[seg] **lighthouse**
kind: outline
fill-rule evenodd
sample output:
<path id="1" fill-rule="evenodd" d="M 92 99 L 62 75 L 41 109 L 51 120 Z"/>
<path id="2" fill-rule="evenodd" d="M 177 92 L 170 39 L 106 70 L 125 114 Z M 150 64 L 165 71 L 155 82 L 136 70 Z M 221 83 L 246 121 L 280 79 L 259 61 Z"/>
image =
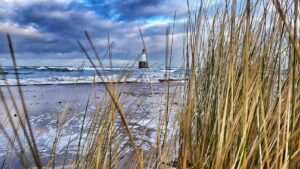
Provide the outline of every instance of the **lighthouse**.
<path id="1" fill-rule="evenodd" d="M 142 51 L 141 57 L 139 63 L 139 68 L 149 68 L 148 62 L 147 59 L 147 53 L 145 47 Z"/>
<path id="2" fill-rule="evenodd" d="M 139 29 L 141 38 L 143 43 L 143 47 L 140 60 L 139 63 L 139 68 L 149 68 L 147 56 L 147 51 L 144 41 L 142 33 L 140 29 L 139 27 Z"/>

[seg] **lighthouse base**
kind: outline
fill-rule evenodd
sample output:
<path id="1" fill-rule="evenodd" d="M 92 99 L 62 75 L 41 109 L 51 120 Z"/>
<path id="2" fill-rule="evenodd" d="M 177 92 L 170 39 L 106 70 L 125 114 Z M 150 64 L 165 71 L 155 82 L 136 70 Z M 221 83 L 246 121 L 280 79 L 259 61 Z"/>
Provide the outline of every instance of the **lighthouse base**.
<path id="1" fill-rule="evenodd" d="M 139 68 L 149 68 L 148 62 L 144 61 L 139 61 Z"/>

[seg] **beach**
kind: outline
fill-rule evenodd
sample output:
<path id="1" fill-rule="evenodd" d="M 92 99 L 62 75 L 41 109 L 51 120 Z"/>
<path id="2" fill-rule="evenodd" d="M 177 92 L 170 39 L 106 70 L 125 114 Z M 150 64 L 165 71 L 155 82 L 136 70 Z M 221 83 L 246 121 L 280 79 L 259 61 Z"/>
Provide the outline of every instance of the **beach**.
<path id="1" fill-rule="evenodd" d="M 54 139 L 57 133 L 58 122 L 63 115 L 65 120 L 58 145 L 58 157 L 67 157 L 67 162 L 74 160 L 74 156 L 78 142 L 78 136 L 80 132 L 84 115 L 86 109 L 86 118 L 84 122 L 85 130 L 94 115 L 96 107 L 103 102 L 103 98 L 109 98 L 102 83 L 98 84 L 71 84 L 49 85 L 30 85 L 22 86 L 22 89 L 31 125 L 34 132 L 36 142 L 44 165 L 49 159 L 53 145 Z M 116 88 L 122 91 L 119 97 L 122 103 L 122 107 L 128 119 L 130 128 L 136 137 L 136 142 L 141 145 L 142 150 L 150 150 L 154 146 L 156 137 L 155 133 L 157 126 L 157 120 L 159 115 L 165 111 L 165 105 L 166 83 L 125 83 L 121 84 L 110 84 L 116 86 Z M 0 111 L 1 119 L 1 123 L 5 124 L 5 129 L 9 134 L 13 135 L 11 126 L 7 124 L 6 112 L 3 105 L 3 101 L 1 99 Z M 2 86 L 1 88 L 11 110 L 11 115 L 16 123 L 18 118 L 14 109 L 8 93 L 7 86 Z M 16 86 L 10 86 L 11 89 L 20 110 L 21 110 L 21 100 Z M 4 157 L 10 148 L 9 144 L 2 144 L 0 147 L 0 159 Z M 119 132 L 127 139 L 121 120 L 117 117 L 116 122 L 120 127 Z M 173 81 L 170 85 L 171 92 L 177 89 L 177 84 Z M 68 147 L 68 155 L 65 154 L 66 144 L 67 146 L 70 139 L 71 143 Z M 171 110 L 175 112 L 176 106 L 178 101 L 174 101 L 174 105 Z M 5 137 L 1 137 L 1 143 L 8 143 Z M 62 158 L 58 158 L 57 163 L 58 165 L 63 162 Z M 17 159 L 14 163 L 15 166 L 20 165 Z M 14 154 L 8 154 L 12 159 L 15 158 Z"/>
<path id="2" fill-rule="evenodd" d="M 167 169 L 171 168 L 188 169 L 250 169 L 254 168 L 275 169 L 300 169 L 300 38 L 299 23 L 300 9 L 299 1 L 266 0 L 186 1 L 176 0 L 172 1 L 112 0 L 95 1 L 89 0 L 37 0 L 31 1 L 9 0 L 0 0 L 0 30 L 1 34 L 0 61 L 0 168 L 17 169 L 21 168 L 84 169 L 94 168 L 107 169 Z"/>

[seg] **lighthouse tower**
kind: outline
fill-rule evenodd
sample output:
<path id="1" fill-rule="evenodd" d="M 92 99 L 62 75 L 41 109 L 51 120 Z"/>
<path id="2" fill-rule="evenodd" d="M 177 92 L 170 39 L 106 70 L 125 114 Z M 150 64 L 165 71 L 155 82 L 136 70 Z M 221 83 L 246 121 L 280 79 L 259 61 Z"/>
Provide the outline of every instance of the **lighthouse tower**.
<path id="1" fill-rule="evenodd" d="M 141 57 L 139 63 L 139 68 L 149 68 L 148 62 L 147 59 L 147 53 L 145 47 L 142 51 Z"/>
<path id="2" fill-rule="evenodd" d="M 147 51 L 144 41 L 142 33 L 140 29 L 139 29 L 143 44 L 143 48 L 141 56 L 139 63 L 139 68 L 149 68 L 147 57 Z"/>

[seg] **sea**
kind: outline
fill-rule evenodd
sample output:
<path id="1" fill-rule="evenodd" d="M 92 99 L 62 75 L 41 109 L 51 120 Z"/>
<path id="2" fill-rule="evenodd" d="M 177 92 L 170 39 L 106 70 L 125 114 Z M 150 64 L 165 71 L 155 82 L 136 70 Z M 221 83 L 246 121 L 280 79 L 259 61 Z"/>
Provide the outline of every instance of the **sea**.
<path id="1" fill-rule="evenodd" d="M 111 68 L 99 68 L 87 67 L 80 68 L 76 67 L 64 67 L 42 66 L 20 66 L 16 67 L 20 84 L 23 85 L 39 85 L 62 84 L 90 83 L 113 82 L 136 82 L 153 83 L 157 83 L 161 81 L 166 78 L 179 81 L 184 78 L 185 70 L 180 68 L 174 68 L 166 69 L 162 67 L 155 67 L 146 69 L 132 68 L 115 67 Z M 7 67 L 2 67 L 0 81 L 0 85 L 17 85 L 16 75 L 14 67 Z"/>

